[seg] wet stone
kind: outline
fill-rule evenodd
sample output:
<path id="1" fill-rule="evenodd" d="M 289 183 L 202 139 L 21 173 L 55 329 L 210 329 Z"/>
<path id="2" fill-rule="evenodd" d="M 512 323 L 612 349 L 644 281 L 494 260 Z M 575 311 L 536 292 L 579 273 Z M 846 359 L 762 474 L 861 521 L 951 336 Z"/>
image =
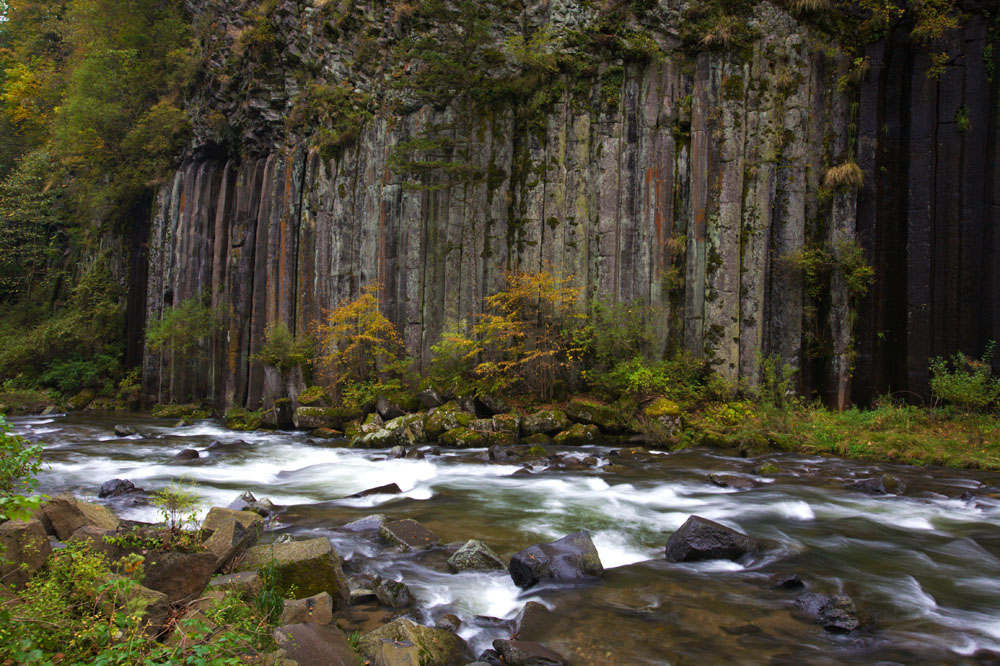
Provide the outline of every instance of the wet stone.
<path id="1" fill-rule="evenodd" d="M 397 546 L 404 552 L 429 548 L 439 544 L 441 540 L 439 536 L 410 518 L 383 524 L 379 529 L 380 537 L 391 544 Z"/>
<path id="2" fill-rule="evenodd" d="M 478 540 L 469 540 L 448 559 L 448 565 L 456 572 L 471 570 L 505 570 L 506 566 L 499 556 L 483 542 Z"/>
<path id="3" fill-rule="evenodd" d="M 174 456 L 172 460 L 174 462 L 180 462 L 194 460 L 199 459 L 200 455 L 198 451 L 193 449 L 184 449 Z"/>
<path id="4" fill-rule="evenodd" d="M 375 596 L 379 603 L 388 607 L 396 609 L 407 607 L 413 605 L 413 598 L 407 586 L 403 583 L 399 581 L 387 580 L 377 577 L 373 582 L 372 586 Z"/>
<path id="5" fill-rule="evenodd" d="M 583 580 L 603 575 L 604 569 L 597 551 L 587 531 L 582 531 L 567 536 L 553 542 L 535 545 L 514 554 L 511 558 L 509 568 L 510 575 L 516 585 L 522 588 L 531 587 L 541 581 L 550 580 L 565 582 Z"/>
<path id="6" fill-rule="evenodd" d="M 758 487 L 760 484 L 754 480 L 746 477 L 724 474 L 710 474 L 708 477 L 709 481 L 719 487 L 728 488 L 739 490 L 749 490 Z"/>
<path id="7" fill-rule="evenodd" d="M 493 641 L 493 647 L 501 656 L 502 662 L 508 666 L 562 666 L 566 663 L 561 655 L 538 643 L 526 641 L 497 639 Z"/>
<path id="8" fill-rule="evenodd" d="M 140 493 L 144 492 L 142 488 L 137 488 L 131 481 L 124 479 L 112 479 L 102 484 L 98 494 L 99 498 L 115 497 L 132 493 Z"/>
<path id="9" fill-rule="evenodd" d="M 378 530 L 386 521 L 386 516 L 383 514 L 373 514 L 348 523 L 342 526 L 342 529 L 353 532 L 373 530 Z"/>
<path id="10" fill-rule="evenodd" d="M 769 548 L 767 542 L 741 533 L 715 522 L 696 516 L 690 516 L 684 524 L 670 536 L 666 544 L 665 555 L 667 560 L 673 562 L 689 562 L 716 559 L 736 560 L 749 553 L 763 552 Z"/>
<path id="11" fill-rule="evenodd" d="M 127 437 L 135 435 L 136 433 L 135 429 L 129 425 L 114 425 L 114 432 L 117 437 Z"/>
<path id="12" fill-rule="evenodd" d="M 837 595 L 831 596 L 812 593 L 806 593 L 797 598 L 795 602 L 796 607 L 810 620 L 822 625 L 828 631 L 836 633 L 846 633 L 858 628 L 861 624 L 856 606 L 852 599 L 844 595 Z"/>
<path id="13" fill-rule="evenodd" d="M 385 485 L 364 490 L 348 496 L 348 498 L 359 498 L 379 494 L 398 494 L 402 492 L 398 485 L 395 483 Z"/>

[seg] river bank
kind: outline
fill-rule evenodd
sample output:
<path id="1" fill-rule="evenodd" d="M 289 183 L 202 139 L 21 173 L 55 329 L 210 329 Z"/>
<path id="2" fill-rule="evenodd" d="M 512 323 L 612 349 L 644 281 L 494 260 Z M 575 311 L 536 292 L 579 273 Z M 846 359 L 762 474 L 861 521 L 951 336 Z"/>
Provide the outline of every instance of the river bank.
<path id="1" fill-rule="evenodd" d="M 780 451 L 835 456 L 849 459 L 899 463 L 921 466 L 933 465 L 964 469 L 1000 470 L 1000 418 L 992 414 L 967 413 L 951 408 L 922 407 L 895 402 L 883 402 L 870 409 L 851 408 L 841 412 L 814 405 L 796 403 L 778 407 L 760 402 L 741 400 L 729 402 L 716 402 L 678 408 L 680 427 L 665 440 L 652 440 L 634 432 L 626 434 L 640 444 L 673 451 L 701 446 L 725 450 L 738 449 L 745 455 L 757 455 L 771 451 Z M 126 418 L 150 413 L 129 411 L 126 404 L 112 399 L 87 396 L 66 399 L 41 391 L 0 392 L 0 413 L 11 415 L 32 415 L 73 411 L 71 403 L 85 413 L 120 413 Z M 211 416 L 212 407 L 199 405 L 164 406 L 162 413 L 173 420 Z M 566 413 L 573 398 L 546 406 Z M 616 409 L 598 400 L 581 396 L 580 400 Z M 250 430 L 257 424 L 266 429 L 259 419 L 250 423 Z M 333 424 L 343 426 L 342 420 L 336 419 Z M 615 420 L 618 416 L 613 412 L 608 418 Z"/>
<path id="2" fill-rule="evenodd" d="M 115 476 L 151 491 L 185 478 L 198 494 L 200 517 L 212 506 L 226 506 L 245 490 L 272 500 L 279 510 L 267 539 L 327 539 L 343 559 L 346 576 L 379 576 L 408 585 L 418 622 L 431 627 L 449 613 L 463 620 L 461 635 L 476 657 L 500 636 L 509 637 L 511 624 L 528 601 L 541 602 L 551 613 L 552 624 L 532 636 L 574 664 L 619 662 L 636 664 L 788 661 L 840 664 L 876 661 L 970 663 L 976 651 L 1000 649 L 996 612 L 1000 599 L 991 581 L 1000 576 L 998 534 L 1000 476 L 991 472 L 860 462 L 776 451 L 745 459 L 734 449 L 696 449 L 671 453 L 602 442 L 581 446 L 550 446 L 546 457 L 528 462 L 490 461 L 488 450 L 419 446 L 425 457 L 392 457 L 389 449 L 351 448 L 301 433 L 275 431 L 235 432 L 210 419 L 183 426 L 165 418 L 77 413 L 58 417 L 13 419 L 16 431 L 44 444 L 49 467 L 40 474 L 41 490 L 51 495 L 64 491 L 109 506 L 124 519 L 154 521 L 157 510 L 137 497 L 97 498 L 101 484 Z M 452 550 L 473 538 L 485 542 L 505 561 L 532 544 L 549 542 L 581 530 L 589 531 L 605 571 L 599 582 L 518 589 L 506 571 L 454 574 L 446 564 Z M 702 516 L 781 546 L 752 561 L 666 562 L 665 541 L 692 515 Z M 804 592 L 772 589 L 768 580 L 799 575 L 811 593 L 849 596 L 869 621 L 846 635 L 832 633 L 800 616 L 794 601 Z M 374 532 L 358 533 L 345 526 L 375 513 L 390 521 L 413 519 L 441 538 L 442 547 L 414 553 L 399 553 Z M 367 632 L 394 612 L 376 603 L 373 609 L 353 608 L 345 632 Z M 901 482 L 887 494 L 873 494 L 868 482 L 889 475 Z M 115 425 L 131 426 L 136 434 L 116 437 Z M 183 450 L 195 450 L 198 458 L 177 459 Z M 396 484 L 373 495 L 364 490 Z"/>

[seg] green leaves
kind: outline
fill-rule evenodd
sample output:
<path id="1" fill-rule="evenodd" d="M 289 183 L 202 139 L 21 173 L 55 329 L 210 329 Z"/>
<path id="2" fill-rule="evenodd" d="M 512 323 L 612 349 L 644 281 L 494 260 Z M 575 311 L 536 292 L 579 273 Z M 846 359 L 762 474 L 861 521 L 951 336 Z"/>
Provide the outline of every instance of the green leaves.
<path id="1" fill-rule="evenodd" d="M 33 445 L 21 437 L 11 433 L 11 428 L 0 414 L 0 519 L 24 519 L 40 504 L 42 497 L 27 497 L 37 486 L 36 474 L 41 468 L 41 458 L 42 446 Z"/>

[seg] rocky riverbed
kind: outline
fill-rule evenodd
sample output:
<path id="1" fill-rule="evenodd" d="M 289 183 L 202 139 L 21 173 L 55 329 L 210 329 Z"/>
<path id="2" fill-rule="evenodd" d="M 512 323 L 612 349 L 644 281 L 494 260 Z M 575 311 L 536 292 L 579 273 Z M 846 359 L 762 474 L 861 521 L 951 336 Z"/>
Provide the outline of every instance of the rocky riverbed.
<path id="1" fill-rule="evenodd" d="M 155 509 L 137 492 L 98 499 L 102 483 L 117 477 L 151 491 L 181 477 L 194 483 L 204 517 L 212 506 L 227 507 L 245 490 L 273 502 L 258 544 L 329 544 L 347 581 L 347 602 L 328 590 L 300 590 L 297 599 L 330 593 L 330 621 L 306 629 L 310 634 L 372 636 L 368 650 L 383 650 L 383 639 L 416 644 L 415 627 L 439 628 L 462 641 L 452 663 L 465 664 L 503 654 L 508 664 L 524 658 L 516 641 L 540 644 L 535 657 L 573 664 L 752 663 L 988 663 L 1000 649 L 1000 544 L 998 474 L 874 465 L 790 454 L 751 459 L 723 451 L 658 452 L 600 439 L 583 446 L 549 445 L 544 456 L 517 445 L 502 459 L 485 448 L 405 447 L 400 451 L 347 448 L 345 440 L 321 440 L 290 432 L 236 433 L 206 419 L 184 427 L 159 419 L 85 414 L 14 420 L 17 431 L 46 445 L 47 470 L 40 477 L 45 493 L 66 492 L 107 506 L 123 519 L 155 520 Z M 391 531 L 404 528 L 416 543 L 403 549 Z M 116 437 L 114 425 L 129 425 L 135 433 Z M 455 557 L 477 564 L 470 570 L 455 566 Z M 372 652 L 372 663 L 396 663 Z M 297 604 L 323 606 L 323 598 Z M 546 557 L 557 564 L 536 567 Z"/>

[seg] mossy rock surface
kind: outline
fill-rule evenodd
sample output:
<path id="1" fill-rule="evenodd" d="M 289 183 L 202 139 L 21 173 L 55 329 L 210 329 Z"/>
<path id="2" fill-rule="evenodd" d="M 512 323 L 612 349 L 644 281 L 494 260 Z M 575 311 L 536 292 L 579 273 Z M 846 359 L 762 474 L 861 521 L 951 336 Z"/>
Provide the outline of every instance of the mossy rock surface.
<path id="1" fill-rule="evenodd" d="M 474 430 L 464 427 L 458 427 L 450 430 L 443 434 L 438 438 L 440 443 L 444 446 L 456 448 L 481 448 L 489 445 L 488 433 Z"/>
<path id="2" fill-rule="evenodd" d="M 294 411 L 293 420 L 296 428 L 306 430 L 311 430 L 319 428 L 328 428 L 337 429 L 341 427 L 343 421 L 341 411 L 334 408 L 315 406 L 300 406 Z"/>
<path id="3" fill-rule="evenodd" d="M 538 433 L 525 437 L 521 440 L 523 444 L 534 447 L 544 447 L 551 446 L 553 442 L 552 438 L 548 435 L 544 433 Z"/>
<path id="4" fill-rule="evenodd" d="M 596 425 L 577 423 L 572 426 L 568 429 L 556 435 L 553 440 L 556 445 L 565 446 L 578 446 L 596 443 L 600 437 L 600 430 Z"/>
<path id="5" fill-rule="evenodd" d="M 661 397 L 656 399 L 644 408 L 643 412 L 646 417 L 657 419 L 664 417 L 679 417 L 681 414 L 681 409 L 677 403 L 664 397 Z"/>
<path id="6" fill-rule="evenodd" d="M 616 407 L 589 398 L 575 397 L 567 404 L 566 413 L 569 418 L 578 423 L 595 425 L 608 432 L 617 432 L 625 429 L 626 418 Z"/>
<path id="7" fill-rule="evenodd" d="M 84 409 L 89 406 L 96 396 L 95 389 L 85 388 L 68 400 L 67 403 L 70 408 L 71 409 L 76 411 Z"/>
<path id="8" fill-rule="evenodd" d="M 494 430 L 498 432 L 507 432 L 512 434 L 516 437 L 520 437 L 521 433 L 521 427 L 522 419 L 520 415 L 512 412 L 508 413 L 495 414 L 492 418 L 494 426 Z"/>
<path id="9" fill-rule="evenodd" d="M 424 429 L 426 438 L 430 441 L 436 441 L 445 433 L 459 427 L 468 427 L 476 417 L 464 411 L 457 402 L 451 401 L 439 407 L 435 408 L 424 417 Z"/>
<path id="10" fill-rule="evenodd" d="M 376 431 L 354 437 L 351 442 L 351 448 L 357 448 L 380 449 L 396 446 L 399 442 L 397 433 L 384 428 L 381 428 Z"/>
<path id="11" fill-rule="evenodd" d="M 238 567 L 240 571 L 258 570 L 273 566 L 275 587 L 287 598 L 299 598 L 308 597 L 326 591 L 332 596 L 336 608 L 347 608 L 350 600 L 350 590 L 348 581 L 342 570 L 341 559 L 326 538 L 320 538 L 277 544 L 267 544 L 255 546 L 247 550 L 246 556 Z"/>
<path id="12" fill-rule="evenodd" d="M 225 415 L 225 423 L 227 428 L 240 431 L 254 431 L 262 427 L 262 415 L 260 411 L 251 411 L 240 407 L 236 407 L 229 410 Z"/>
<path id="13" fill-rule="evenodd" d="M 188 419 L 203 419 L 211 417 L 209 412 L 200 405 L 195 403 L 177 404 L 158 405 L 153 408 L 152 412 L 152 416 L 157 418 Z"/>
<path id="14" fill-rule="evenodd" d="M 397 644 L 408 642 L 413 644 L 421 657 L 420 662 L 421 666 L 448 666 L 452 664 L 463 663 L 467 651 L 464 641 L 453 632 L 417 624 L 408 618 L 399 618 L 361 637 L 357 650 L 365 657 L 374 660 L 382 641 L 391 641 Z"/>
<path id="15" fill-rule="evenodd" d="M 539 433 L 554 434 L 567 429 L 572 425 L 565 412 L 557 409 L 543 409 L 524 417 L 522 421 L 522 428 L 525 435 L 528 436 Z"/>

